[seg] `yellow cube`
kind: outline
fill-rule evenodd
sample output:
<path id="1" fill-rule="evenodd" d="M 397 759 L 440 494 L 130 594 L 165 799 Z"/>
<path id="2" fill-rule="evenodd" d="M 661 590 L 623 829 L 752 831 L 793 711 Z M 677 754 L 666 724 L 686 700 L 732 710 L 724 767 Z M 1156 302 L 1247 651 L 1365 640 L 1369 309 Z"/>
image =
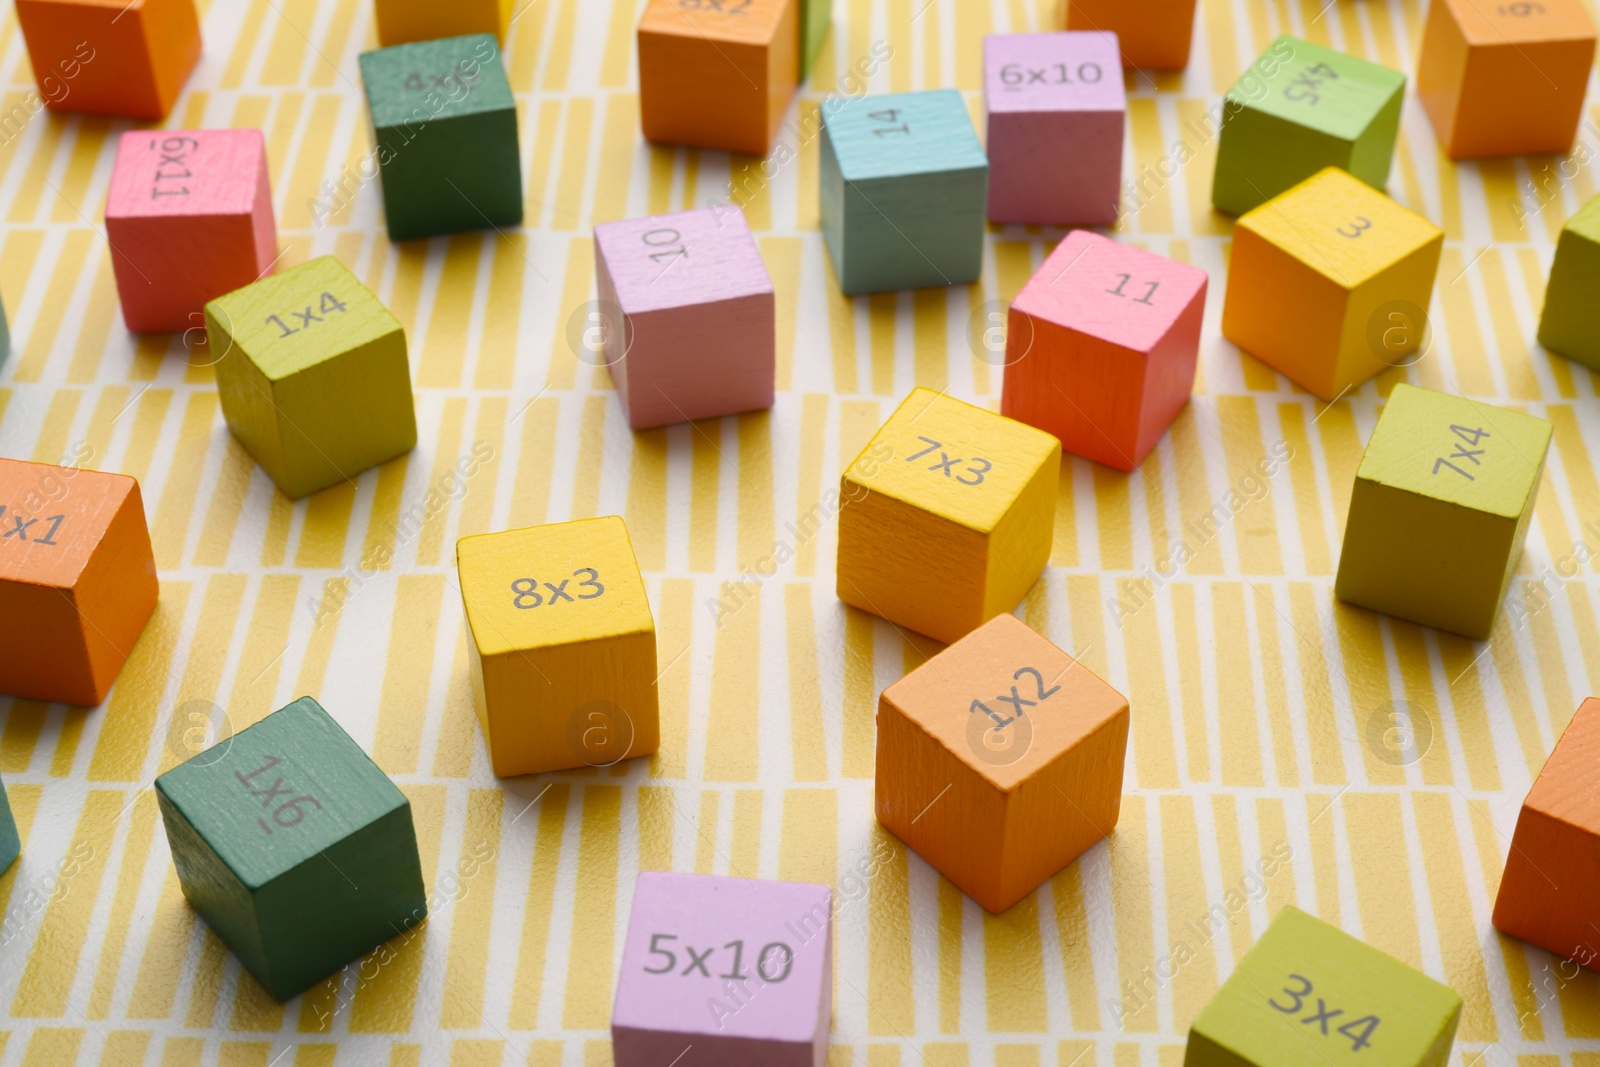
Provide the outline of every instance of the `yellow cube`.
<path id="1" fill-rule="evenodd" d="M 452 0 L 449 4 L 435 0 L 376 0 L 376 17 L 379 46 L 386 47 L 407 43 L 491 32 L 504 45 L 512 14 L 513 0 Z"/>
<path id="2" fill-rule="evenodd" d="M 836 591 L 841 601 L 949 644 L 996 616 L 1011 611 L 1029 590 L 1047 562 L 1051 550 L 1061 457 L 1060 442 L 1048 433 L 927 389 L 914 389 L 842 476 Z"/>
<path id="3" fill-rule="evenodd" d="M 604 766 L 657 751 L 659 740 L 655 630 L 644 584 L 622 518 L 612 516 L 462 538 L 457 544 L 457 562 L 470 639 L 472 678 L 477 708 L 495 774 L 511 776 L 586 766 Z"/>
<path id="4" fill-rule="evenodd" d="M 1222 324 L 1224 336 L 1316 396 L 1328 401 L 1388 368 L 1414 362 L 1422 342 L 1443 240 L 1441 229 L 1340 169 L 1329 168 L 1241 216 L 1235 228 Z"/>

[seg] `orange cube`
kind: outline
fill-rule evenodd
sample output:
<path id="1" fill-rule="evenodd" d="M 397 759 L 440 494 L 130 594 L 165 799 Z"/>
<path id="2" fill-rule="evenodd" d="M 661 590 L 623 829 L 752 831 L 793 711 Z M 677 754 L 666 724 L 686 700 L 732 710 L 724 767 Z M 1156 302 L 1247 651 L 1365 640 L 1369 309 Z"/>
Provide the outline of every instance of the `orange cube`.
<path id="1" fill-rule="evenodd" d="M 157 120 L 166 118 L 201 53 L 200 27 L 193 0 L 16 0 L 17 13 L 42 98 L 53 109 L 88 112 Z"/>
<path id="2" fill-rule="evenodd" d="M 763 156 L 773 147 L 781 121 L 799 84 L 799 0 L 650 0 L 638 28 L 640 94 L 643 133 L 647 140 Z"/>
<path id="3" fill-rule="evenodd" d="M 1495 928 L 1600 972 L 1600 852 L 1600 699 L 1591 697 L 1583 702 L 1551 754 L 1523 804 L 1492 917 Z"/>
<path id="4" fill-rule="evenodd" d="M 1110 31 L 1117 33 L 1125 67 L 1158 70 L 1180 70 L 1188 65 L 1198 0 L 1066 0 L 1065 29 Z"/>
<path id="5" fill-rule="evenodd" d="M 1596 41 L 1596 30 L 1580 0 L 1548 0 L 1484 3 L 1473 0 L 1433 0 L 1426 22 L 1416 76 L 1417 93 L 1449 158 L 1458 159 L 1568 151 L 1575 141 Z"/>
<path id="6" fill-rule="evenodd" d="M 116 678 L 155 607 L 158 593 L 156 570 L 138 483 L 128 476 L 0 458 L 0 617 L 10 622 L 0 648 L 0 693 L 83 706 L 100 704 Z"/>
<path id="7" fill-rule="evenodd" d="M 1007 613 L 978 628 L 884 691 L 879 703 L 875 793 L 878 820 L 965 893 L 991 912 L 1003 912 L 1110 832 L 1118 820 L 1129 723 L 1128 700 L 1058 647 Z"/>

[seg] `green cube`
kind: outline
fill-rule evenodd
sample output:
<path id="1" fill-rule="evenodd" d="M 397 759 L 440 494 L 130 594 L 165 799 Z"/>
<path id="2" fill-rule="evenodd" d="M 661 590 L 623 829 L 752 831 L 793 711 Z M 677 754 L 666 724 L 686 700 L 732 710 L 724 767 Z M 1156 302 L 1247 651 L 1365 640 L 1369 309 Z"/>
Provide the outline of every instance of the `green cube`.
<path id="1" fill-rule="evenodd" d="M 1551 351 L 1600 371 L 1600 300 L 1595 299 L 1600 293 L 1600 195 L 1584 205 L 1565 225 L 1560 236 L 1550 274 L 1538 336 L 1540 343 Z"/>
<path id="2" fill-rule="evenodd" d="M 1356 476 L 1335 587 L 1338 598 L 1377 611 L 1479 640 L 1488 637 L 1524 542 L 1553 429 L 1548 421 L 1464 398 L 1402 384 L 1394 388 L 1368 444 Z"/>
<path id="3" fill-rule="evenodd" d="M 0 781 L 0 874 L 8 869 L 21 853 L 21 841 L 5 790 L 3 781 Z"/>
<path id="4" fill-rule="evenodd" d="M 829 31 L 831 18 L 831 0 L 800 0 L 800 62 L 799 77 L 802 82 L 808 77 Z"/>
<path id="5" fill-rule="evenodd" d="M 988 162 L 959 91 L 938 90 L 865 97 L 847 97 L 824 101 L 820 196 L 822 228 L 844 294 L 851 294 L 972 283 L 981 275 L 987 206 Z"/>
<path id="6" fill-rule="evenodd" d="M 1213 205 L 1222 212 L 1242 214 L 1330 166 L 1342 168 L 1380 191 L 1386 187 L 1398 133 L 1406 77 L 1401 72 L 1285 35 L 1277 39 L 1238 80 L 1225 96 L 1213 190 Z"/>
<path id="7" fill-rule="evenodd" d="M 401 45 L 361 54 L 360 64 L 381 177 L 390 240 L 399 241 L 520 223 L 524 213 L 515 103 L 494 35 L 477 34 Z"/>
<path id="8" fill-rule="evenodd" d="M 1463 1002 L 1452 990 L 1376 949 L 1291 906 L 1286 905 L 1199 1016 L 1190 1030 L 1184 1067 L 1442 1067 L 1448 1061 Z"/>
<path id="9" fill-rule="evenodd" d="M 157 778 L 158 802 L 182 890 L 192 905 L 270 994 L 288 1000 L 424 918 L 428 914 L 410 802 L 316 701 L 305 696 Z"/>
<path id="10" fill-rule="evenodd" d="M 208 344 L 217 357 L 215 371 L 223 415 L 235 436 L 287 496 L 298 498 L 347 480 L 416 446 L 417 434 L 404 329 L 388 310 L 334 256 L 318 258 L 212 301 L 205 308 Z"/>

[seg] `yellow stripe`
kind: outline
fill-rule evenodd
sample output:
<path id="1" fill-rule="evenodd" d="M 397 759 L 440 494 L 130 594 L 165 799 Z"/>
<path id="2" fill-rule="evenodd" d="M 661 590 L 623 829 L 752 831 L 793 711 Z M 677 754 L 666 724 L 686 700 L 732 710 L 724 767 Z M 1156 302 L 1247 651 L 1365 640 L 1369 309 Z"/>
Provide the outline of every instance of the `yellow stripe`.
<path id="1" fill-rule="evenodd" d="M 797 294 L 800 290 L 802 243 L 798 237 L 768 237 L 760 239 L 761 254 L 773 282 L 775 297 L 775 316 L 777 338 L 775 376 L 777 392 L 787 392 L 791 387 L 798 322 Z"/>
<path id="2" fill-rule="evenodd" d="M 13 774 L 28 771 L 40 734 L 48 713 L 49 705 L 45 702 L 13 698 L 3 732 L 0 736 L 0 773 Z"/>
<path id="3" fill-rule="evenodd" d="M 260 82 L 265 85 L 290 85 L 299 83 L 307 50 L 308 36 L 315 14 L 314 0 L 273 0 L 280 17 L 276 20 L 276 29 L 260 75 Z"/>
<path id="4" fill-rule="evenodd" d="M 569 959 L 561 1024 L 568 1029 L 597 1030 L 609 1026 L 613 984 L 612 963 L 615 920 L 621 792 L 617 786 L 584 786 L 574 895 L 584 906 L 574 909 L 569 944 L 575 948 Z"/>
<path id="5" fill-rule="evenodd" d="M 561 157 L 561 169 L 552 209 L 551 227 L 556 230 L 574 230 L 579 228 L 583 218 L 582 209 L 588 185 L 588 162 L 590 135 L 593 125 L 594 101 L 587 97 L 569 98 L 566 117 L 566 135 Z M 563 16 L 576 7 L 577 0 L 566 0 Z M 557 57 L 553 56 L 547 68 L 547 77 L 558 65 Z M 564 66 L 566 61 L 562 58 L 559 65 Z"/>
<path id="6" fill-rule="evenodd" d="M 717 869 L 717 838 L 719 819 L 720 794 L 714 790 L 701 790 L 701 801 L 697 829 L 696 854 L 694 872 L 700 874 L 715 874 Z"/>
<path id="7" fill-rule="evenodd" d="M 1161 982 L 1167 967 L 1177 971 L 1170 981 L 1174 1030 L 1184 1033 L 1217 989 L 1217 948 L 1215 938 L 1198 935 L 1195 931 L 1221 933 L 1206 906 L 1211 903 L 1202 874 L 1201 843 L 1192 797 L 1168 795 L 1159 799 L 1167 923 L 1164 942 L 1158 950 L 1153 966 L 1146 964 L 1135 984 L 1146 990 Z M 1192 962 L 1177 954 L 1173 948 L 1183 942 L 1193 950 Z M 1222 813 L 1217 813 L 1218 843 L 1225 839 Z M 1223 887 L 1236 886 L 1224 863 Z M 1185 960 L 1180 967 L 1166 962 L 1169 958 Z M 1206 852 L 1212 852 L 1217 846 L 1207 841 Z"/>
<path id="8" fill-rule="evenodd" d="M 1261 665 L 1268 720 L 1278 785 L 1298 786 L 1300 777 L 1295 741 L 1298 731 L 1295 715 L 1287 693 L 1282 655 L 1277 629 L 1288 613 L 1277 605 L 1278 594 L 1275 587 L 1256 585 L 1252 589 L 1256 621 L 1253 649 L 1256 659 Z"/>
<path id="9" fill-rule="evenodd" d="M 37 785 L 21 784 L 13 782 L 6 790 L 13 817 L 24 851 L 28 850 L 32 826 L 43 791 L 42 787 Z M 8 905 L 17 880 L 22 868 L 22 864 L 14 863 L 5 871 L 0 873 L 0 912 L 4 912 Z"/>
<path id="10" fill-rule="evenodd" d="M 32 453 L 32 460 L 36 462 L 56 464 L 69 452 L 69 437 L 83 393 L 75 389 L 59 389 L 53 394 Z"/>
<path id="11" fill-rule="evenodd" d="M 1134 591 L 1125 586 L 1117 591 L 1121 606 L 1112 616 L 1122 621 L 1114 638 L 1123 644 L 1129 702 L 1138 711 L 1131 716 L 1135 780 L 1144 789 L 1177 788 L 1180 783 L 1176 762 L 1173 714 L 1159 629 L 1159 616 L 1152 590 L 1135 598 Z"/>
<path id="12" fill-rule="evenodd" d="M 1184 526 L 1176 533 L 1188 543 L 1193 555 L 1185 570 L 1190 575 L 1208 575 L 1224 573 L 1220 536 L 1207 535 L 1208 523 L 1214 524 L 1216 519 L 1206 520 L 1207 516 L 1220 501 L 1209 484 L 1204 457 L 1204 449 L 1192 406 L 1185 409 L 1174 423 L 1171 430 L 1180 515 Z"/>
<path id="13" fill-rule="evenodd" d="M 466 344 L 475 310 L 475 295 L 484 258 L 484 236 L 480 234 L 457 234 L 448 239 L 431 308 L 428 327 L 417 354 L 417 385 L 421 388 L 447 388 L 460 386 L 466 354 Z"/>
<path id="14" fill-rule="evenodd" d="M 72 384 L 88 384 L 98 380 L 113 325 L 122 326 L 116 291 L 108 253 L 97 256 L 88 303 L 81 311 L 82 321 L 72 362 L 68 368 L 67 381 Z"/>
<path id="15" fill-rule="evenodd" d="M 1470 910 L 1461 906 L 1469 897 L 1453 802 L 1450 793 L 1416 792 L 1411 794 L 1431 902 L 1437 943 L 1446 970 L 1442 978 L 1464 1001 L 1457 1037 L 1462 1042 L 1493 1042 L 1499 1039 L 1488 982 L 1479 945 L 1478 926 Z"/>
<path id="16" fill-rule="evenodd" d="M 1142 175 L 1144 167 L 1157 168 L 1166 149 L 1162 134 L 1157 100 L 1149 97 L 1135 97 L 1128 100 L 1129 133 L 1134 153 L 1134 175 Z M 1143 201 L 1137 217 L 1138 229 L 1144 234 L 1173 232 L 1173 217 L 1169 185 L 1163 181 L 1151 184 L 1152 195 Z"/>
<path id="17" fill-rule="evenodd" d="M 567 319 L 570 313 L 586 303 L 589 297 L 595 276 L 594 244 L 590 237 L 573 237 L 569 242 L 563 293 L 555 329 L 551 342 L 547 383 L 552 389 L 567 390 L 572 388 L 577 375 L 578 361 L 567 340 Z"/>
<path id="18" fill-rule="evenodd" d="M 513 1029 L 532 1030 L 538 1026 L 540 998 L 550 933 L 552 903 L 555 891 L 570 790 L 565 784 L 553 784 L 540 801 L 537 816 L 538 826 L 526 901 L 522 911 L 523 919 L 517 967 L 508 1023 Z"/>
<path id="19" fill-rule="evenodd" d="M 707 725 L 708 743 L 703 778 L 707 781 L 755 781 L 758 776 L 761 737 L 759 703 L 749 695 L 761 690 L 760 656 L 762 641 L 761 612 L 762 588 L 753 587 L 737 609 L 723 614 L 716 632 Z M 718 739 L 739 738 L 739 744 L 722 744 Z"/>
<path id="20" fill-rule="evenodd" d="M 312 200 L 320 196 L 322 183 L 331 175 L 340 174 L 335 162 L 341 162 L 339 147 L 342 143 L 336 135 L 342 102 L 338 95 L 317 95 L 311 102 L 310 112 L 302 135 L 294 169 L 290 174 L 282 195 L 283 211 L 278 224 L 287 229 L 310 229 L 314 222 L 311 210 Z M 362 139 L 346 147 L 346 152 L 367 150 L 365 134 L 357 134 Z M 275 181 L 282 181 L 279 170 L 274 173 Z"/>
<path id="21" fill-rule="evenodd" d="M 129 659 L 110 698 L 87 775 L 89 781 L 132 781 L 139 780 L 162 703 L 163 693 L 182 629 L 191 588 L 188 583 L 166 582 L 161 585 L 159 603 Z M 218 633 L 198 630 L 187 653 L 189 666 L 179 690 L 178 708 L 190 699 L 214 699 L 220 670 L 211 669 L 217 656 Z M 211 581 L 201 613 L 201 627 L 210 623 L 227 630 L 220 638 L 222 656 L 231 640 L 231 628 L 244 587 L 242 578 L 219 576 Z M 202 697 L 195 691 L 205 687 L 207 678 L 210 686 Z"/>
<path id="22" fill-rule="evenodd" d="M 83 1029 L 72 1029 L 48 1027 L 40 1027 L 33 1032 L 21 1061 L 23 1067 L 60 1067 L 76 1063 L 84 1033 Z"/>
<path id="23" fill-rule="evenodd" d="M 152 1035 L 149 1031 L 115 1030 L 107 1034 L 100 1061 L 100 1067 L 124 1067 L 129 1064 L 141 1064 L 145 1062 Z"/>
<path id="24" fill-rule="evenodd" d="M 571 513 L 573 519 L 591 517 L 599 514 L 599 500 L 605 439 L 604 429 L 607 409 L 611 401 L 606 395 L 588 395 L 584 400 L 578 438 L 578 450 Z"/>
<path id="25" fill-rule="evenodd" d="M 1222 784 L 1236 786 L 1258 786 L 1263 784 L 1260 736 L 1252 666 L 1256 658 L 1253 642 L 1249 642 L 1243 585 L 1232 582 L 1217 582 L 1212 587 L 1213 635 L 1234 635 L 1234 639 L 1215 641 L 1218 729 L 1220 737 Z"/>
<path id="26" fill-rule="evenodd" d="M 866 1000 L 868 1033 L 875 1036 L 905 1037 L 915 1031 L 915 1007 L 912 982 L 911 930 L 905 920 L 909 907 L 907 850 L 899 841 L 875 824 L 872 832 L 874 853 L 884 857 L 871 884 L 868 921 L 868 985 L 865 990 L 849 987 L 849 997 Z"/>
<path id="27" fill-rule="evenodd" d="M 457 477 L 467 485 L 461 504 L 456 537 L 491 532 L 497 500 L 496 494 L 507 412 L 507 399 L 502 397 L 484 397 L 480 402 L 473 438 L 466 444 L 457 460 Z M 449 546 L 442 554 L 446 564 L 454 557 L 453 546 Z M 459 467 L 461 459 L 466 459 L 469 465 L 464 473 Z"/>
<path id="28" fill-rule="evenodd" d="M 825 476 L 823 469 L 824 443 L 831 399 L 825 394 L 807 393 L 801 400 L 800 445 L 797 461 L 797 492 L 796 515 L 792 530 L 796 576 L 809 577 L 816 573 L 817 542 L 825 537 L 834 520 L 824 502 L 834 500 L 837 507 L 837 489 L 832 479 Z"/>
<path id="29" fill-rule="evenodd" d="M 562 111 L 560 100 L 544 100 L 540 106 L 526 191 L 524 228 L 538 227 L 543 221 L 552 167 L 556 158 L 555 144 Z M 535 18 L 524 18 L 522 23 L 533 23 Z"/>
<path id="30" fill-rule="evenodd" d="M 991 1032 L 1046 1032 L 1048 1027 L 1042 947 L 1040 938 L 1038 894 L 1031 894 L 1000 915 L 983 914 L 987 1015 L 988 1025 Z"/>
<path id="31" fill-rule="evenodd" d="M 134 801 L 129 833 L 125 842 L 121 866 L 101 947 L 98 968 L 90 995 L 87 1017 L 93 1020 L 105 1020 L 109 1015 L 133 913 L 155 832 L 157 809 L 154 791 L 144 791 Z"/>
<path id="32" fill-rule="evenodd" d="M 963 3 L 954 5 L 955 39 L 960 46 L 955 51 L 954 74 L 955 87 L 969 91 L 982 90 L 981 40 L 993 30 L 993 20 L 989 5 L 981 3 Z M 912 54 L 897 47 L 894 62 L 909 65 L 912 61 Z M 931 11 L 925 18 L 937 13 Z"/>
<path id="33" fill-rule="evenodd" d="M 509 390 L 513 384 L 524 289 L 524 269 L 529 266 L 527 235 L 520 231 L 497 235 L 491 264 L 487 304 L 483 318 L 474 387 L 481 390 Z"/>
<path id="34" fill-rule="evenodd" d="M 1471 271 L 1476 271 L 1481 264 L 1470 267 L 1459 250 L 1447 246 L 1442 254 L 1439 272 L 1439 288 L 1455 372 L 1460 390 L 1470 396 L 1494 395 L 1496 391 L 1488 364 L 1483 340 L 1476 321 L 1477 302 L 1471 291 Z"/>
<path id="35" fill-rule="evenodd" d="M 235 732 L 252 725 L 275 709 L 278 681 L 289 647 L 290 630 L 300 583 L 299 575 L 270 574 L 263 577 L 249 633 L 237 667 L 234 684 L 227 706 L 229 722 Z"/>
<path id="36" fill-rule="evenodd" d="M 791 747 L 793 755 L 793 773 L 796 780 L 822 782 L 829 780 L 829 757 L 826 745 L 820 681 L 821 673 L 816 642 L 811 599 L 812 587 L 809 583 L 792 582 L 785 585 L 786 631 L 790 686 Z"/>
<path id="37" fill-rule="evenodd" d="M 244 502 L 256 463 L 230 433 L 226 438 L 222 463 L 193 559 L 194 565 L 215 568 L 224 566 L 242 514 Z"/>
<path id="38" fill-rule="evenodd" d="M 637 0 L 613 0 L 613 7 L 600 69 L 599 84 L 602 88 L 621 88 L 627 81 L 635 48 L 635 27 L 638 5 Z"/>
<path id="39" fill-rule="evenodd" d="M 1374 842 L 1393 838 L 1403 825 L 1399 795 L 1363 793 L 1350 790 L 1338 801 L 1343 810 L 1351 866 L 1353 870 L 1363 941 L 1414 967 L 1421 968 L 1420 942 L 1413 908 L 1405 905 L 1414 899 L 1409 864 L 1396 863 L 1390 850 L 1357 846 L 1357 842 Z"/>
<path id="40" fill-rule="evenodd" d="M 461 887 L 447 906 L 450 912 L 449 951 L 444 980 L 440 1026 L 451 1029 L 473 1029 L 482 1025 L 484 996 L 487 977 L 484 962 L 488 956 L 505 793 L 501 788 L 470 790 L 467 799 L 467 815 L 463 830 L 461 859 L 454 874 Z"/>
<path id="41" fill-rule="evenodd" d="M 1129 570 L 1133 568 L 1132 514 L 1129 496 L 1129 477 L 1096 463 L 1092 468 L 1097 519 L 1101 568 L 1112 570 Z"/>
<path id="42" fill-rule="evenodd" d="M 418 538 L 417 562 L 425 566 L 439 564 L 444 550 L 444 533 L 451 516 L 453 495 L 448 489 L 457 483 L 449 478 L 456 475 L 458 459 L 469 450 L 464 447 L 463 438 L 467 400 L 463 397 L 450 397 L 445 400 L 440 414 L 439 427 L 434 447 L 434 461 L 424 495 L 417 503 L 424 505 L 423 520 Z M 415 506 L 406 515 L 415 514 Z"/>
<path id="43" fill-rule="evenodd" d="M 1499 249 L 1491 249 L 1477 264 L 1488 299 L 1488 308 L 1495 335 L 1498 357 L 1506 382 L 1506 395 L 1521 400 L 1539 400 L 1542 396 L 1542 389 L 1532 363 L 1533 357 L 1528 344 L 1528 337 L 1519 321 L 1512 300 L 1503 258 Z"/>
<path id="44" fill-rule="evenodd" d="M 1170 598 L 1174 634 L 1177 646 L 1179 700 L 1183 715 L 1189 779 L 1194 782 L 1204 782 L 1212 779 L 1208 743 L 1209 730 L 1206 720 L 1198 653 L 1197 610 L 1194 586 L 1183 584 L 1171 587 Z"/>
<path id="45" fill-rule="evenodd" d="M 636 93 L 614 93 L 607 98 L 603 132 L 595 182 L 594 221 L 598 223 L 626 218 L 635 149 L 641 124 L 639 99 Z"/>
<path id="46" fill-rule="evenodd" d="M 1259 862 L 1277 864 L 1271 877 L 1264 877 L 1266 888 L 1265 904 L 1268 915 L 1276 916 L 1283 906 L 1295 903 L 1300 900 L 1292 859 L 1304 851 L 1304 843 L 1291 840 L 1287 825 L 1283 800 L 1263 797 L 1256 802 L 1256 813 L 1259 836 Z M 1254 943 L 1247 924 L 1243 924 L 1234 945 L 1236 959 Z M 1256 868 L 1262 875 L 1266 873 L 1263 868 Z"/>
<path id="47" fill-rule="evenodd" d="M 731 847 L 727 874 L 738 877 L 755 878 L 761 874 L 760 857 L 761 845 L 760 836 L 763 795 L 761 789 L 739 789 L 734 794 L 734 802 Z"/>
<path id="48" fill-rule="evenodd" d="M 578 12 L 587 0 L 554 0 L 548 6 L 555 7 L 555 24 L 552 31 L 553 40 L 546 60 L 545 75 L 542 88 L 547 91 L 566 90 L 572 56 L 575 50 L 573 46 Z"/>
<path id="49" fill-rule="evenodd" d="M 660 721 L 660 750 L 652 757 L 651 774 L 663 778 L 684 778 L 687 773 L 686 759 L 689 734 L 689 695 L 691 659 L 687 654 L 692 638 L 695 589 L 693 580 L 684 579 L 664 579 L 661 584 L 657 624 L 658 701 Z"/>
<path id="50" fill-rule="evenodd" d="M 951 378 L 947 352 L 949 348 L 948 331 L 948 313 L 949 293 L 943 289 L 923 289 L 913 293 L 912 325 L 913 335 L 913 379 L 916 385 L 937 389 L 944 389 Z"/>
<path id="51" fill-rule="evenodd" d="M 547 459 L 554 452 L 556 427 L 560 411 L 560 402 L 554 397 L 541 397 L 512 416 L 512 426 L 520 418 L 523 427 L 520 454 L 517 465 L 517 475 L 512 496 L 508 528 L 517 529 L 543 524 L 546 520 L 553 466 Z"/>
<path id="52" fill-rule="evenodd" d="M 181 564 L 188 530 L 195 510 L 194 504 L 205 465 L 207 446 L 217 414 L 218 398 L 214 392 L 193 393 L 186 408 L 179 434 L 176 453 L 170 463 L 166 484 L 150 530 L 158 568 L 173 569 Z"/>
<path id="53" fill-rule="evenodd" d="M 674 841 L 677 816 L 673 789 L 669 786 L 641 786 L 638 793 L 639 870 L 671 870 L 673 866 Z"/>
<path id="54" fill-rule="evenodd" d="M 473 756 L 480 749 L 479 730 L 475 702 L 470 680 L 467 644 L 468 632 L 464 625 L 459 632 L 453 659 L 443 718 L 436 748 L 432 774 L 436 776 L 466 778 L 471 772 Z M 457 599 L 447 592 L 444 612 L 450 612 Z"/>
<path id="55" fill-rule="evenodd" d="M 875 293 L 862 300 L 855 300 L 854 305 L 858 313 L 865 309 L 869 332 L 872 391 L 880 396 L 896 393 L 896 354 L 898 338 L 898 309 L 900 297 L 899 293 Z"/>
<path id="56" fill-rule="evenodd" d="M 149 932 L 142 961 L 135 980 L 126 1015 L 129 1019 L 165 1019 L 171 1016 L 179 983 L 185 974 L 185 962 L 197 917 L 182 896 L 175 870 L 169 867 L 162 884 L 162 890 L 153 919 L 147 923 Z"/>
<path id="57" fill-rule="evenodd" d="M 1129 996 L 1130 988 L 1137 991 L 1148 961 L 1155 958 L 1153 939 L 1152 887 L 1149 875 L 1147 817 L 1143 796 L 1128 795 L 1124 797 L 1115 834 L 1108 838 L 1113 898 L 1118 902 L 1115 919 L 1119 971 L 1117 984 L 1125 1015 L 1113 1020 L 1124 1032 L 1154 1032 L 1158 1027 L 1156 1001 L 1146 993 L 1139 993 L 1137 999 Z"/>
<path id="58" fill-rule="evenodd" d="M 446 583 L 441 575 L 401 575 L 398 582 L 388 654 L 378 712 L 377 732 L 371 757 L 389 774 L 413 774 L 416 770 L 426 705 L 418 696 L 429 691 L 437 630 Z"/>

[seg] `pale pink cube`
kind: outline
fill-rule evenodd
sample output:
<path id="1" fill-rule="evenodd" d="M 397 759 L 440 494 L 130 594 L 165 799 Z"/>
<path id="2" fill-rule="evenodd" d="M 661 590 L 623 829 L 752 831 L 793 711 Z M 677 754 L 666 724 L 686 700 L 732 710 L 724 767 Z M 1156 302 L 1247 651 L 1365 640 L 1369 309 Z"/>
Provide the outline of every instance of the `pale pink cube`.
<path id="1" fill-rule="evenodd" d="M 1117 34 L 1085 31 L 986 36 L 984 46 L 984 81 L 990 167 L 988 217 L 1001 223 L 1110 225 L 1116 221 L 1120 203 L 1126 99 Z"/>
<path id="2" fill-rule="evenodd" d="M 622 328 L 605 330 L 604 356 L 629 423 L 636 430 L 772 407 L 775 391 L 775 306 L 773 285 L 742 212 L 734 207 L 718 207 L 607 223 L 595 227 L 596 269 L 602 316 L 621 315 Z"/>
<path id="3" fill-rule="evenodd" d="M 113 267 L 126 324 L 134 332 L 184 331 L 204 325 L 203 304 L 259 280 L 270 268 L 278 254 L 264 139 L 259 129 L 185 130 L 131 130 L 120 137 L 104 214 Z"/>
<path id="4" fill-rule="evenodd" d="M 832 891 L 821 885 L 645 871 L 639 875 L 623 951 L 612 1021 L 614 1067 L 750 1067 L 824 1067 L 832 1006 Z"/>

